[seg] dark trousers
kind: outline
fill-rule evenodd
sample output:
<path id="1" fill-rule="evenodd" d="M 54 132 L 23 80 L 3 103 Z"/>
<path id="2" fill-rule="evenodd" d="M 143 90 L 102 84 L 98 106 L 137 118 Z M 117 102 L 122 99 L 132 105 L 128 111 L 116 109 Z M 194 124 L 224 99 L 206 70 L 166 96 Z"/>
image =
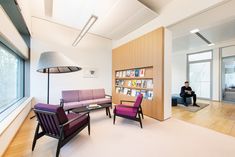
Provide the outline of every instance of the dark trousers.
<path id="1" fill-rule="evenodd" d="M 185 94 L 180 94 L 180 95 L 183 99 L 183 100 L 186 105 L 186 98 L 189 97 L 193 97 L 193 104 L 196 104 L 196 100 L 197 98 L 195 93 L 193 92 L 190 93 L 192 94 L 183 93 Z"/>

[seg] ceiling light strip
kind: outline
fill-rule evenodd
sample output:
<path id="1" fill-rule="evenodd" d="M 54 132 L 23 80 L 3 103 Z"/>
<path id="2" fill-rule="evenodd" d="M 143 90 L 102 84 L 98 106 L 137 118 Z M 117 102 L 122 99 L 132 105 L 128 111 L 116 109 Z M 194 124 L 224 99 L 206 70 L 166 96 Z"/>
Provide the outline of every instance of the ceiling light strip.
<path id="1" fill-rule="evenodd" d="M 80 33 L 75 40 L 72 45 L 72 46 L 76 46 L 80 41 L 86 34 L 94 24 L 98 18 L 97 16 L 93 15 L 89 18 L 89 19 L 85 25 L 82 29 Z"/>
<path id="2" fill-rule="evenodd" d="M 208 40 L 203 36 L 203 35 L 198 32 L 194 33 L 208 44 L 213 44 Z"/>

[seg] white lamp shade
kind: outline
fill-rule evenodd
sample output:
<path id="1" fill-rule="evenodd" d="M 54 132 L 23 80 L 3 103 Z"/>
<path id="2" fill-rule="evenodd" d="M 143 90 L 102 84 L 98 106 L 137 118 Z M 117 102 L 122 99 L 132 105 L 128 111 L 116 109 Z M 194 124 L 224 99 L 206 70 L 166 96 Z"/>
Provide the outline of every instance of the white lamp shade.
<path id="1" fill-rule="evenodd" d="M 49 71 L 49 73 L 64 73 L 73 72 L 81 70 L 81 67 L 76 66 L 71 60 L 62 54 L 58 52 L 49 51 L 47 52 L 42 53 L 39 60 L 38 65 L 37 71 L 43 73 L 48 73 L 48 69 Z"/>

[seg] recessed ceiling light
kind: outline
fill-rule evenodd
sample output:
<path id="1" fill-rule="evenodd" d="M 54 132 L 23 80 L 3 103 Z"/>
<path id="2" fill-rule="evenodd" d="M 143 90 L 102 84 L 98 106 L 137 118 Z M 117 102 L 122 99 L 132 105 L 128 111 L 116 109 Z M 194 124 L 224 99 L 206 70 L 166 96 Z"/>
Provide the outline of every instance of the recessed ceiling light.
<path id="1" fill-rule="evenodd" d="M 194 29 L 189 32 L 193 34 L 194 34 L 200 31 L 199 29 Z"/>
<path id="2" fill-rule="evenodd" d="M 214 43 L 210 43 L 210 44 L 207 45 L 209 46 L 214 46 L 215 44 Z"/>

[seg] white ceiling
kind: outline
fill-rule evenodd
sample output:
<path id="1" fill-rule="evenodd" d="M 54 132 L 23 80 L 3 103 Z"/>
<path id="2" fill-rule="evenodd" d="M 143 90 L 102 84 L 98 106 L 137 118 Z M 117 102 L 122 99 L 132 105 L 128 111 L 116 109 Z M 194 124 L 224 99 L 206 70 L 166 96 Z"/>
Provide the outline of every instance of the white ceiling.
<path id="1" fill-rule="evenodd" d="M 173 52 L 185 51 L 186 50 L 195 49 L 199 47 L 202 47 L 207 45 L 204 41 L 194 34 L 190 34 L 190 30 L 197 28 L 199 29 L 201 34 L 213 43 L 217 44 L 222 42 L 231 40 L 235 39 L 235 0 L 231 0 L 224 4 L 211 9 L 207 11 L 195 16 L 185 20 L 170 27 L 168 28 L 172 31 L 173 35 Z"/>
<path id="2" fill-rule="evenodd" d="M 156 12 L 161 13 L 162 9 L 170 2 L 173 0 L 139 0 L 139 1 L 148 7 Z"/>
<path id="3" fill-rule="evenodd" d="M 30 1 L 31 9 L 31 16 L 45 19 L 49 21 L 56 22 L 79 30 L 82 29 L 92 14 L 98 16 L 98 19 L 89 32 L 103 37 L 115 40 L 121 38 L 127 34 L 133 31 L 146 23 L 157 17 L 158 15 L 155 11 L 160 10 L 172 0 L 140 0 L 141 2 L 137 0 L 34 0 Z M 49 15 L 51 11 L 52 16 Z M 52 8 L 52 10 L 49 9 Z"/>

